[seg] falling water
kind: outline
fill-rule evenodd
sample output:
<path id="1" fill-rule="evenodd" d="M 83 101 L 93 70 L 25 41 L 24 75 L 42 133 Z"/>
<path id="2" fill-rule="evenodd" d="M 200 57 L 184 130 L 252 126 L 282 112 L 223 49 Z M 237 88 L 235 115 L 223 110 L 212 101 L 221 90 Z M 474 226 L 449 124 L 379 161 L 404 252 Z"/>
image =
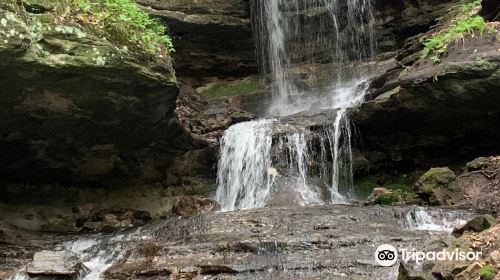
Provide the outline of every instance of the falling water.
<path id="1" fill-rule="evenodd" d="M 272 124 L 275 120 L 259 120 L 259 121 L 240 123 L 229 128 L 225 133 L 221 140 L 221 155 L 218 166 L 218 172 L 217 177 L 219 186 L 216 193 L 216 198 L 221 204 L 223 210 L 232 210 L 242 208 L 249 208 L 264 207 L 273 182 L 274 175 L 271 168 L 271 164 Z"/>
<path id="2" fill-rule="evenodd" d="M 273 101 L 268 114 L 278 119 L 271 121 L 258 121 L 235 125 L 226 132 L 221 142 L 216 199 L 222 204 L 223 210 L 261 207 L 267 204 L 273 193 L 293 193 L 297 198 L 292 200 L 300 205 L 320 203 L 327 200 L 337 204 L 347 203 L 352 194 L 352 153 L 351 146 L 352 136 L 347 109 L 358 106 L 363 100 L 365 91 L 362 85 L 369 73 L 352 71 L 349 62 L 369 59 L 374 54 L 373 17 L 371 0 L 310 0 L 306 1 L 290 0 L 257 0 L 253 3 L 253 27 L 256 34 L 260 63 L 264 75 L 271 78 Z M 308 136 L 312 133 L 299 124 L 278 136 L 274 135 L 283 117 L 306 111 L 315 112 L 323 109 L 337 110 L 320 138 L 321 152 L 314 152 L 314 139 Z M 331 65 L 324 73 L 318 73 L 314 70 L 309 74 L 318 80 L 320 75 L 328 77 L 327 85 L 320 86 L 316 83 L 304 86 L 299 77 L 303 69 L 315 69 L 318 64 Z M 323 190 L 326 185 L 330 191 L 326 200 Z"/>

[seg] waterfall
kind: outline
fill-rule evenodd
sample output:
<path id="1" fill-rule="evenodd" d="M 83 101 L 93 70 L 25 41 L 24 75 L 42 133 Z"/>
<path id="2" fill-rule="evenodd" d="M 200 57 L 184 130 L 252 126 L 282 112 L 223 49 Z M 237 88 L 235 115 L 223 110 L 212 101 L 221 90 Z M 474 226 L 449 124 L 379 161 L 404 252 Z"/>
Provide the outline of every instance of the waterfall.
<path id="1" fill-rule="evenodd" d="M 271 167 L 272 124 L 274 120 L 262 120 L 251 122 L 240 123 L 230 127 L 225 133 L 221 140 L 221 154 L 218 166 L 218 172 L 217 177 L 219 186 L 216 193 L 216 199 L 221 205 L 223 210 L 233 210 L 241 208 L 250 208 L 263 207 L 265 204 L 272 185 L 274 176 Z"/>
<path id="2" fill-rule="evenodd" d="M 262 120 L 234 125 L 222 137 L 218 170 L 218 186 L 216 197 L 224 210 L 262 207 L 269 203 L 271 196 L 282 196 L 287 193 L 291 202 L 301 205 L 321 203 L 327 201 L 337 204 L 348 203 L 353 194 L 352 153 L 352 135 L 348 109 L 359 105 L 363 101 L 365 90 L 364 83 L 369 75 L 369 69 L 354 70 L 348 63 L 369 59 L 373 56 L 375 47 L 373 26 L 374 21 L 371 0 L 253 0 L 252 5 L 252 20 L 259 60 L 263 76 L 271 81 L 272 103 L 267 113 L 273 120 Z M 274 135 L 277 128 L 284 123 L 283 118 L 301 112 L 317 112 L 321 110 L 337 110 L 319 139 L 321 152 L 314 151 L 314 133 L 297 124 L 282 135 Z M 311 77 L 312 81 L 308 84 L 303 82 L 303 76 Z M 329 196 L 324 194 L 325 185 L 329 190 Z M 316 69 L 324 69 L 321 73 Z"/>

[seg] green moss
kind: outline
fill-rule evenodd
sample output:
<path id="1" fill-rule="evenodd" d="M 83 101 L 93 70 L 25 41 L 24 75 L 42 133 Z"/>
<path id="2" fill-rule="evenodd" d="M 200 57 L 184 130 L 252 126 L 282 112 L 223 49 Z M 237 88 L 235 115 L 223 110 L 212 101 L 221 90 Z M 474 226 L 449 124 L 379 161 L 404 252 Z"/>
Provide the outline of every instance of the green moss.
<path id="1" fill-rule="evenodd" d="M 432 168 L 423 175 L 422 175 L 418 181 L 418 184 L 421 185 L 424 190 L 430 191 L 436 187 L 441 186 L 450 189 L 454 189 L 457 185 L 457 179 L 455 174 L 447 167 L 441 167 L 439 168 Z"/>
<path id="2" fill-rule="evenodd" d="M 413 187 L 414 183 L 411 178 L 407 177 L 400 176 L 396 177 L 392 177 L 385 179 L 381 179 L 373 176 L 365 177 L 362 181 L 355 182 L 355 193 L 357 197 L 364 198 L 368 197 L 370 195 L 374 188 L 378 187 L 382 187 L 386 188 L 390 190 L 401 190 L 405 192 L 411 192 Z"/>
<path id="3" fill-rule="evenodd" d="M 448 27 L 443 29 L 436 33 L 430 38 L 427 39 L 423 42 L 424 48 L 421 53 L 421 58 L 424 59 L 430 57 L 433 62 L 439 62 L 443 53 L 445 52 L 449 44 L 463 38 L 467 35 L 470 35 L 477 31 L 482 35 L 487 27 L 486 23 L 482 17 L 477 14 L 477 8 L 481 6 L 481 0 L 476 0 L 470 3 L 462 2 L 459 9 L 459 13 L 449 22 L 451 22 Z"/>
<path id="4" fill-rule="evenodd" d="M 213 85 L 207 89 L 201 91 L 200 94 L 207 99 L 212 99 L 240 95 L 244 95 L 252 93 L 266 88 L 257 78 L 247 78 L 229 82 L 225 82 Z"/>
<path id="5" fill-rule="evenodd" d="M 381 194 L 380 194 L 377 200 L 377 202 L 383 205 L 393 205 L 399 203 L 407 203 L 411 202 L 415 200 L 415 195 L 412 193 L 403 191 L 399 189 L 385 193 Z"/>
<path id="6" fill-rule="evenodd" d="M 493 280 L 495 277 L 497 272 L 496 271 L 491 265 L 485 265 L 487 266 L 483 266 L 480 270 L 480 279 L 483 280 Z"/>

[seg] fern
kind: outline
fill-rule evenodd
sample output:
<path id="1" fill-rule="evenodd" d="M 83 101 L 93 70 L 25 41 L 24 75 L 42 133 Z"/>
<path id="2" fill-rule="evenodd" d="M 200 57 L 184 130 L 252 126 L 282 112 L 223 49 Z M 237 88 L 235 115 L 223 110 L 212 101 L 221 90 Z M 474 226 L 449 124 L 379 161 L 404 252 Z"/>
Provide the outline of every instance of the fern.
<path id="1" fill-rule="evenodd" d="M 475 9 L 481 5 L 481 0 L 477 0 L 470 3 L 466 3 L 462 2 L 459 9 L 460 12 L 454 21 L 450 25 L 449 27 L 440 31 L 424 41 L 424 47 L 421 53 L 421 58 L 424 59 L 428 57 L 435 63 L 439 62 L 443 53 L 445 52 L 449 44 L 468 35 L 470 35 L 479 30 L 481 37 L 487 28 L 486 23 L 482 17 L 474 12 Z"/>
<path id="2" fill-rule="evenodd" d="M 157 19 L 153 19 L 146 13 L 139 8 L 133 0 L 52 0 L 64 10 L 69 6 L 71 13 L 85 23 L 85 25 L 93 27 L 95 31 L 107 37 L 111 37 L 121 43 L 139 51 L 143 51 L 152 56 L 161 56 L 163 52 L 168 53 L 174 52 L 173 42 L 168 33 L 167 27 Z"/>

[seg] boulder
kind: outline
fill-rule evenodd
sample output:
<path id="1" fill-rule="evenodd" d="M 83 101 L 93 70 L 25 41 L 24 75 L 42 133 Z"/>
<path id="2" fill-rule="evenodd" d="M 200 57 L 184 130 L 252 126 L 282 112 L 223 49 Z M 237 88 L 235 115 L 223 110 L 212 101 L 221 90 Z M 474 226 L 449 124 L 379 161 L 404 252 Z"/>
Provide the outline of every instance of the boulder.
<path id="1" fill-rule="evenodd" d="M 32 277 L 43 276 L 66 277 L 71 277 L 75 276 L 79 273 L 82 268 L 82 264 L 76 254 L 72 252 L 68 251 L 46 251 L 37 252 L 34 254 L 33 261 L 29 263 L 26 269 L 27 273 Z"/>
<path id="2" fill-rule="evenodd" d="M 462 272 L 468 268 L 469 264 L 467 261 L 460 261 L 452 260 L 454 261 L 447 260 L 443 260 L 445 261 L 435 261 L 431 269 L 431 273 L 435 278 L 433 279 L 455 279 L 456 275 Z"/>
<path id="3" fill-rule="evenodd" d="M 477 158 L 467 163 L 467 169 L 459 177 L 459 185 L 464 194 L 463 199 L 459 204 L 460 207 L 472 208 L 484 213 L 500 213 L 500 156 L 493 156 L 491 157 L 483 157 Z"/>
<path id="4" fill-rule="evenodd" d="M 475 158 L 475 159 L 467 163 L 466 166 L 468 170 L 468 171 L 472 171 L 481 170 L 487 169 L 492 166 L 492 163 L 490 158 L 482 157 L 478 157 L 480 158 Z"/>
<path id="5" fill-rule="evenodd" d="M 172 213 L 176 215 L 183 216 L 191 216 L 213 212 L 220 210 L 220 205 L 215 201 L 205 197 L 197 196 L 186 196 L 182 197 L 178 197 L 172 207 Z"/>
<path id="6" fill-rule="evenodd" d="M 500 250 L 496 250 L 492 252 L 491 252 L 489 256 L 489 259 L 490 263 L 498 267 L 500 267 Z"/>
<path id="7" fill-rule="evenodd" d="M 417 195 L 427 204 L 432 205 L 447 205 L 454 204 L 460 198 L 457 176 L 447 167 L 443 167 L 441 168 L 432 168 L 423 175 L 420 178 L 415 185 Z"/>
<path id="8" fill-rule="evenodd" d="M 487 215 L 482 215 L 475 218 L 469 221 L 463 226 L 459 228 L 454 229 L 453 231 L 453 235 L 458 236 L 462 235 L 463 233 L 467 231 L 472 232 L 481 232 L 489 228 L 495 224 L 496 223 L 495 219 L 492 215 L 486 214 Z"/>

